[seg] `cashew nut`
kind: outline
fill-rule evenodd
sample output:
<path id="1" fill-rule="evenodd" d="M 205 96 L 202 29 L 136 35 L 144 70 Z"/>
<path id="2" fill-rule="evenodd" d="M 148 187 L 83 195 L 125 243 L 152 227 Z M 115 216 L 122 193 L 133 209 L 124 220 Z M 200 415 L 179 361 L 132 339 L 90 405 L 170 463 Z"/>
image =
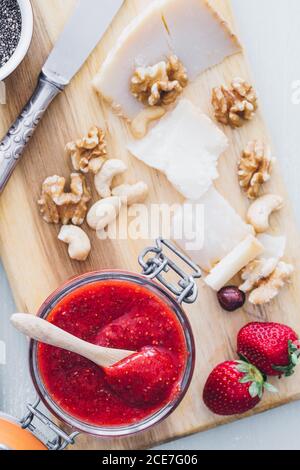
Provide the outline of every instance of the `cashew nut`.
<path id="1" fill-rule="evenodd" d="M 85 261 L 87 258 L 91 250 L 91 244 L 89 238 L 85 232 L 79 227 L 71 225 L 66 225 L 61 228 L 58 238 L 61 241 L 69 245 L 68 251 L 70 258 L 79 261 Z"/>
<path id="2" fill-rule="evenodd" d="M 99 172 L 95 176 L 95 187 L 99 195 L 103 198 L 107 198 L 111 196 L 111 187 L 114 177 L 123 173 L 127 170 L 127 167 L 123 161 L 116 159 L 111 159 L 106 161 Z"/>
<path id="3" fill-rule="evenodd" d="M 120 211 L 122 204 L 120 197 L 108 197 L 110 198 L 103 199 L 94 204 L 89 211 L 87 215 L 87 222 L 90 227 L 94 230 L 101 231 L 110 224 L 116 219 Z"/>
<path id="4" fill-rule="evenodd" d="M 113 196 L 117 196 L 121 199 L 122 203 L 129 206 L 134 204 L 143 202 L 146 198 L 148 194 L 148 188 L 147 184 L 142 181 L 132 185 L 125 184 L 115 187 L 112 191 Z"/>
<path id="5" fill-rule="evenodd" d="M 248 222 L 252 225 L 257 233 L 262 233 L 267 231 L 270 225 L 269 220 L 272 213 L 279 210 L 283 208 L 283 201 L 282 197 L 275 195 L 266 195 L 257 199 L 250 207 L 247 214 L 247 218 Z"/>
<path id="6" fill-rule="evenodd" d="M 149 126 L 151 122 L 159 119 L 165 115 L 166 111 L 163 107 L 153 106 L 154 107 L 149 107 L 140 112 L 131 122 L 131 129 L 133 136 L 137 139 L 141 139 L 146 136 Z"/>

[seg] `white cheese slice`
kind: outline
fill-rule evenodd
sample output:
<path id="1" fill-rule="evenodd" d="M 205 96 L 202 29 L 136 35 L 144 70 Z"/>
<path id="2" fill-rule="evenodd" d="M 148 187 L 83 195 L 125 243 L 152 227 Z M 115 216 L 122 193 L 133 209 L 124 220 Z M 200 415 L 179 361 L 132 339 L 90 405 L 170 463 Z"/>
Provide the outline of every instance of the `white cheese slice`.
<path id="1" fill-rule="evenodd" d="M 242 241 L 249 235 L 254 234 L 253 228 L 245 223 L 239 215 L 213 186 L 196 202 L 187 201 L 185 211 L 184 207 L 177 211 L 172 222 L 172 230 L 174 241 L 189 255 L 191 259 L 205 271 L 210 272 L 214 267 L 218 263 Z M 203 208 L 203 220 L 195 207 Z M 199 247 L 199 240 L 203 242 Z M 191 210 L 191 206 L 194 206 L 194 210 Z"/>
<path id="2" fill-rule="evenodd" d="M 264 247 L 264 251 L 261 258 L 267 259 L 274 258 L 278 261 L 283 258 L 285 253 L 287 240 L 285 236 L 274 236 L 267 234 L 261 234 L 256 237 Z"/>
<path id="3" fill-rule="evenodd" d="M 218 178 L 217 166 L 219 157 L 226 149 L 228 145 L 228 140 L 222 131 L 204 114 L 189 101 L 184 99 L 179 102 L 174 110 L 162 118 L 144 139 L 130 142 L 127 149 L 137 158 L 153 168 L 163 172 L 176 189 L 187 199 L 197 200 L 209 189 L 213 181 Z"/>
<path id="4" fill-rule="evenodd" d="M 230 252 L 210 273 L 205 279 L 205 283 L 214 290 L 218 291 L 222 288 L 237 274 L 247 265 L 261 254 L 264 249 L 263 245 L 252 235 L 250 235 Z"/>
<path id="5" fill-rule="evenodd" d="M 148 8 L 130 23 L 120 36 L 115 46 L 108 55 L 94 81 L 94 86 L 98 92 L 123 114 L 131 119 L 137 115 L 143 107 L 132 95 L 130 91 L 130 80 L 136 68 L 150 66 L 168 58 L 171 54 L 176 54 L 186 68 L 190 80 L 194 80 L 198 75 L 207 69 L 221 62 L 226 57 L 238 51 L 240 47 L 236 39 L 230 31 L 227 25 L 209 5 L 205 0 L 154 0 Z"/>

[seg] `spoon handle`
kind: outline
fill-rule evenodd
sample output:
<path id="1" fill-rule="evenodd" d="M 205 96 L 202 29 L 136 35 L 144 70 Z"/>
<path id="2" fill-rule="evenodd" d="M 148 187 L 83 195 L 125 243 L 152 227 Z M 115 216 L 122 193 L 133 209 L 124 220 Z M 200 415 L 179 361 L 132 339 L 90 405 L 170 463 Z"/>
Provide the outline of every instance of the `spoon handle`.
<path id="1" fill-rule="evenodd" d="M 16 314 L 11 317 L 11 322 L 16 329 L 25 335 L 35 340 L 46 344 L 64 349 L 71 352 L 76 353 L 90 360 L 100 366 L 104 367 L 108 367 L 131 355 L 134 352 L 121 350 L 112 349 L 94 345 L 78 338 L 48 322 L 36 316 L 27 314 Z"/>

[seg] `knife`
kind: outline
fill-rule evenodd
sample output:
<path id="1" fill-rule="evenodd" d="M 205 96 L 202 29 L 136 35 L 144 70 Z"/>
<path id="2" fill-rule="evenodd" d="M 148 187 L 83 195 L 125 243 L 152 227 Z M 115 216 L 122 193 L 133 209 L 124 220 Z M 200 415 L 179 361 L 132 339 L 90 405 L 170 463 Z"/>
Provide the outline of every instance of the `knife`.
<path id="1" fill-rule="evenodd" d="M 35 92 L 0 144 L 0 192 L 2 192 L 22 155 L 25 148 L 49 105 L 78 72 L 88 57 L 101 39 L 115 15 L 122 5 L 123 0 L 79 0 L 71 17 L 42 69 Z"/>

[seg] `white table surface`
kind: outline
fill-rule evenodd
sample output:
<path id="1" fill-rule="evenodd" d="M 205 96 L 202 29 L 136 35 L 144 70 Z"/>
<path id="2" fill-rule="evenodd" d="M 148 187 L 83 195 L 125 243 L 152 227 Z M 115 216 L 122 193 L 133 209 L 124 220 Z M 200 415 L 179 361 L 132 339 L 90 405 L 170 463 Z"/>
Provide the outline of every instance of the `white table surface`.
<path id="1" fill-rule="evenodd" d="M 300 229 L 300 91 L 293 96 L 293 87 L 300 89 L 300 0 L 232 0 L 241 36 L 247 50 L 266 119 L 274 142 L 277 156 L 282 163 L 282 171 L 289 190 Z M 258 416 L 174 442 L 161 447 L 161 449 L 300 449 L 299 430 L 300 403 L 295 403 Z M 6 365 L 0 365 L 0 410 L 15 416 L 22 416 L 24 412 L 24 404 L 35 396 L 27 371 L 27 342 L 9 326 L 9 318 L 15 309 L 11 293 L 4 270 L 0 267 L 0 302 L 1 308 L 0 339 L 6 343 L 7 361 Z"/>

